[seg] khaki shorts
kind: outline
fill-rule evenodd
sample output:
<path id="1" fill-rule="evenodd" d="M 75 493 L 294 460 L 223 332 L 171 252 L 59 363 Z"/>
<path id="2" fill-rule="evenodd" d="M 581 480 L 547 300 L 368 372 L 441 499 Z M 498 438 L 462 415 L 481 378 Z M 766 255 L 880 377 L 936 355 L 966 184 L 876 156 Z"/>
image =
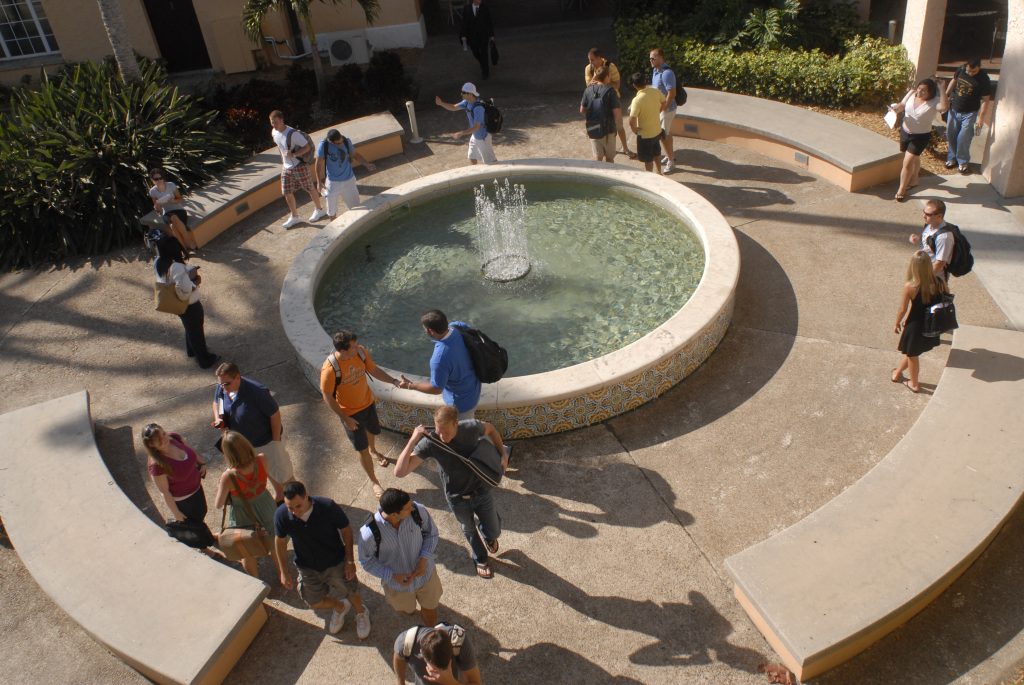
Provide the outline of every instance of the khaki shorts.
<path id="1" fill-rule="evenodd" d="M 616 153 L 616 134 L 612 133 L 602 138 L 596 139 L 590 139 L 593 151 L 596 158 L 601 159 L 614 160 Z"/>
<path id="2" fill-rule="evenodd" d="M 279 441 L 272 441 L 256 448 L 257 452 L 263 454 L 266 460 L 268 475 L 281 484 L 294 479 L 294 469 L 283 440 Z"/>
<path id="3" fill-rule="evenodd" d="M 351 594 L 358 593 L 359 589 L 358 577 L 348 581 L 344 574 L 345 561 L 343 563 L 328 568 L 323 571 L 317 571 L 297 566 L 298 574 L 298 590 L 302 599 L 310 606 L 321 603 L 329 594 L 338 599 L 345 599 Z"/>
<path id="4" fill-rule="evenodd" d="M 419 590 L 401 591 L 395 590 L 386 584 L 382 585 L 386 601 L 393 608 L 400 613 L 412 614 L 417 611 L 417 602 L 422 609 L 431 610 L 438 608 L 443 589 L 435 566 L 430 579 Z"/>

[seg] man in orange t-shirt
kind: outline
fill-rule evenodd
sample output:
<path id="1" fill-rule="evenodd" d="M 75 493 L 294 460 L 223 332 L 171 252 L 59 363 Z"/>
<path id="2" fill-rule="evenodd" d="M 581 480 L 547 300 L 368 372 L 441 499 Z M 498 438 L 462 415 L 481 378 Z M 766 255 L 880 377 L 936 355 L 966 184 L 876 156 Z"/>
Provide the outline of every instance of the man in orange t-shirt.
<path id="1" fill-rule="evenodd" d="M 375 436 L 381 433 L 381 429 L 375 407 L 375 397 L 368 383 L 367 374 L 380 381 L 398 387 L 399 381 L 377 367 L 369 353 L 363 346 L 356 344 L 357 336 L 351 331 L 341 330 L 333 336 L 333 344 L 336 351 L 325 360 L 320 373 L 320 386 L 323 400 L 331 410 L 339 416 L 349 439 L 360 456 L 361 465 L 372 482 L 375 496 L 378 500 L 384 491 L 375 474 L 371 453 L 382 467 L 389 466 L 389 460 L 375 448 Z"/>

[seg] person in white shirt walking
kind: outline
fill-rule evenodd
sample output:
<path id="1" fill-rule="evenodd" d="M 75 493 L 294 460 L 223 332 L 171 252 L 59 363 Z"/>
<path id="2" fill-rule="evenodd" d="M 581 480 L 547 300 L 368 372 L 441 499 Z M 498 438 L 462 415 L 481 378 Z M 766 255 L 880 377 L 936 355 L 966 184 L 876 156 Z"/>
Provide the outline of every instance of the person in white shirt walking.
<path id="1" fill-rule="evenodd" d="M 281 152 L 282 162 L 281 189 L 290 211 L 289 218 L 282 224 L 287 230 L 300 222 L 296 209 L 295 192 L 301 189 L 309 194 L 316 208 L 309 218 L 309 222 L 314 222 L 326 216 L 321 204 L 320 197 L 310 170 L 310 165 L 302 160 L 303 156 L 312 159 L 314 150 L 312 141 L 304 134 L 285 124 L 283 112 L 275 109 L 269 116 L 272 129 L 272 137 Z"/>

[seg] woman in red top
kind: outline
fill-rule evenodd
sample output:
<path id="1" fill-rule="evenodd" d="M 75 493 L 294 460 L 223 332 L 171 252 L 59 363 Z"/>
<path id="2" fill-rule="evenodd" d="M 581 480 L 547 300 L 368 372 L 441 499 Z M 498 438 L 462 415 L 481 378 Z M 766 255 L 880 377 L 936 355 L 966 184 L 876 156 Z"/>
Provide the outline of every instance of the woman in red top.
<path id="1" fill-rule="evenodd" d="M 159 424 L 150 423 L 142 431 L 142 442 L 148 454 L 147 469 L 153 482 L 162 495 L 173 520 L 181 522 L 188 521 L 202 527 L 206 534 L 203 538 L 211 544 L 214 538 L 205 523 L 208 508 L 201 482 L 207 471 L 206 465 L 178 433 L 167 433 Z M 201 546 L 201 542 L 191 546 Z"/>
<path id="2" fill-rule="evenodd" d="M 215 503 L 216 508 L 228 506 L 227 527 L 250 527 L 258 523 L 273 537 L 276 505 L 266 487 L 268 480 L 272 483 L 275 492 L 282 492 L 282 485 L 268 476 L 264 454 L 256 453 L 249 440 L 236 431 L 226 431 L 223 435 L 221 447 L 230 468 L 226 469 L 219 480 Z M 258 578 L 257 558 L 246 557 L 240 560 L 246 572 Z M 246 500 L 258 521 L 252 521 L 242 500 Z M 276 545 L 271 545 L 271 552 L 276 566 Z"/>

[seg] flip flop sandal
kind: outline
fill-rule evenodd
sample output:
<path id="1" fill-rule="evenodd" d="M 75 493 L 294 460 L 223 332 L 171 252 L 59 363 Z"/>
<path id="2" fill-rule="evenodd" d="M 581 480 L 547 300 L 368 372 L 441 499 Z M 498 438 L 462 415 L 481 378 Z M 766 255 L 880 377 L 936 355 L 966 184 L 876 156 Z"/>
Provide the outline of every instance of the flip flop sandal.
<path id="1" fill-rule="evenodd" d="M 499 550 L 499 542 L 496 538 L 495 540 L 489 542 L 484 540 L 485 547 L 491 555 L 496 555 Z"/>
<path id="2" fill-rule="evenodd" d="M 384 455 L 379 453 L 374 453 L 377 463 L 380 467 L 387 468 L 390 464 L 390 459 Z"/>
<path id="3" fill-rule="evenodd" d="M 902 383 L 907 380 L 902 373 L 896 375 L 897 368 L 892 368 L 890 376 L 890 380 L 894 383 Z"/>
<path id="4" fill-rule="evenodd" d="M 920 392 L 920 385 L 915 389 L 910 383 L 909 379 L 902 381 L 902 384 L 906 386 L 911 392 L 916 394 Z"/>
<path id="5" fill-rule="evenodd" d="M 380 485 L 376 483 L 372 485 L 374 495 L 377 500 L 379 500 L 384 492 L 384 489 Z"/>
<path id="6" fill-rule="evenodd" d="M 899 202 L 903 202 L 907 199 L 905 194 L 896 194 L 894 197 L 895 201 Z"/>
<path id="7" fill-rule="evenodd" d="M 487 579 L 493 579 L 493 572 L 488 564 L 484 563 L 485 564 L 475 564 L 476 568 L 476 573 L 480 578 Z"/>

